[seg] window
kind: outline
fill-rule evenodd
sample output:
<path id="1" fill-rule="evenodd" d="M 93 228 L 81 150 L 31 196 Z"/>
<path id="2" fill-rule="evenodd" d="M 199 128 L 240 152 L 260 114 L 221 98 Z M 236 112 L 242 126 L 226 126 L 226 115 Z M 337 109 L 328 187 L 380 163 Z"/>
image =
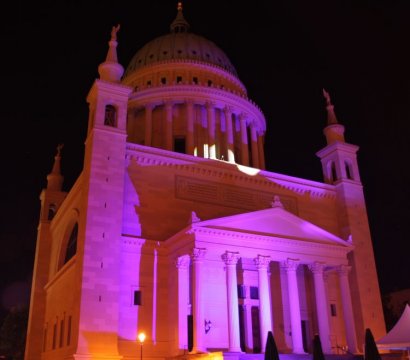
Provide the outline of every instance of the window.
<path id="1" fill-rule="evenodd" d="M 104 125 L 114 127 L 116 127 L 116 108 L 112 105 L 106 105 L 105 110 Z"/>
<path id="2" fill-rule="evenodd" d="M 207 84 L 209 85 L 207 86 L 212 86 L 213 82 L 212 84 L 212 80 L 208 80 Z"/>
<path id="3" fill-rule="evenodd" d="M 332 317 L 336 317 L 337 316 L 336 305 L 337 304 L 330 304 L 331 315 Z"/>
<path id="4" fill-rule="evenodd" d="M 43 352 L 46 351 L 47 337 L 47 325 L 44 329 L 43 338 Z"/>
<path id="5" fill-rule="evenodd" d="M 245 299 L 246 297 L 246 287 L 243 285 L 239 284 L 237 285 L 238 297 L 240 299 Z"/>
<path id="6" fill-rule="evenodd" d="M 332 180 L 333 182 L 337 180 L 337 174 L 335 164 L 333 161 L 331 164 L 331 172 Z"/>
<path id="7" fill-rule="evenodd" d="M 346 176 L 348 179 L 353 180 L 353 178 L 351 168 L 349 163 L 347 162 L 345 162 L 345 166 Z"/>
<path id="8" fill-rule="evenodd" d="M 185 153 L 186 151 L 185 146 L 186 148 L 186 142 L 185 137 L 178 137 L 174 138 L 174 151 L 180 153 Z"/>
<path id="9" fill-rule="evenodd" d="M 53 328 L 53 332 L 52 345 L 52 349 L 55 349 L 56 348 L 56 344 L 57 330 L 57 323 L 54 323 Z"/>
<path id="10" fill-rule="evenodd" d="M 176 80 L 177 84 L 182 83 L 182 76 L 177 76 Z"/>
<path id="11" fill-rule="evenodd" d="M 140 306 L 142 305 L 142 295 L 140 290 L 136 290 L 135 289 L 134 294 L 133 304 L 137 306 L 137 305 Z"/>
<path id="12" fill-rule="evenodd" d="M 56 213 L 56 205 L 54 204 L 50 204 L 48 211 L 48 220 L 52 220 L 54 217 Z"/>
<path id="13" fill-rule="evenodd" d="M 149 81 L 148 79 L 147 84 L 148 87 L 152 85 L 152 83 L 150 79 Z"/>
<path id="14" fill-rule="evenodd" d="M 59 347 L 62 347 L 63 346 L 64 334 L 64 320 L 63 318 L 60 322 L 60 332 L 59 336 L 60 334 L 59 341 Z"/>
<path id="15" fill-rule="evenodd" d="M 253 299 L 259 299 L 259 296 L 258 287 L 252 286 L 250 288 L 250 298 Z"/>
<path id="16" fill-rule="evenodd" d="M 162 77 L 161 80 L 161 84 L 166 84 L 166 82 L 167 82 L 165 77 Z"/>
<path id="17" fill-rule="evenodd" d="M 67 346 L 69 346 L 71 341 L 71 331 L 72 317 L 70 316 L 68 317 L 67 332 Z"/>
<path id="18" fill-rule="evenodd" d="M 194 84 L 198 84 L 198 77 L 193 77 L 193 80 L 192 80 Z"/>
<path id="19" fill-rule="evenodd" d="M 78 228 L 78 223 L 76 223 L 73 228 L 70 235 L 66 250 L 66 252 L 64 260 L 64 264 L 68 262 L 76 253 L 77 246 Z"/>

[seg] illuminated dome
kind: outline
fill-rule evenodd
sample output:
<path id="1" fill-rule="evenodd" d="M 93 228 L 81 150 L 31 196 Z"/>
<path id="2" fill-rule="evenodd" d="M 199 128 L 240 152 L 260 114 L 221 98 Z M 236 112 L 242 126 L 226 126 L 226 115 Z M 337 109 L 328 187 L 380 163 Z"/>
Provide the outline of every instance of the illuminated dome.
<path id="1" fill-rule="evenodd" d="M 172 60 L 190 60 L 202 62 L 218 66 L 233 74 L 237 77 L 237 72 L 224 52 L 214 43 L 208 40 L 203 37 L 189 32 L 189 25 L 183 16 L 182 11 L 182 6 L 179 4 L 177 16 L 170 26 L 171 33 L 157 38 L 148 43 L 136 53 L 130 62 L 126 71 L 125 77 L 141 67 L 163 61 Z"/>

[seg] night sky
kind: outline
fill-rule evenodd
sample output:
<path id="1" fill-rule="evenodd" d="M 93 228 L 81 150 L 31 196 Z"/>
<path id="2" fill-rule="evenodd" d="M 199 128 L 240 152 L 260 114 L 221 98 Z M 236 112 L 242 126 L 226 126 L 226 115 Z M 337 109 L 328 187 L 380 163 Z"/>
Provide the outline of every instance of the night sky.
<path id="1" fill-rule="evenodd" d="M 322 87 L 330 93 L 339 122 L 345 125 L 346 141 L 360 146 L 358 158 L 365 194 L 381 289 L 382 293 L 410 287 L 409 234 L 410 172 L 409 167 L 410 101 L 410 58 L 408 49 L 410 34 L 410 1 L 258 0 L 253 1 L 211 0 L 185 0 L 184 14 L 193 32 L 215 42 L 227 55 L 235 67 L 250 96 L 261 108 L 267 120 L 265 153 L 268 170 L 322 182 L 321 164 L 315 153 L 326 145 L 322 130 L 326 123 L 325 101 L 322 95 Z M 8 12 L 3 10 L 1 23 L 1 135 L 2 169 L 1 173 L 0 282 L 0 317 L 9 306 L 27 302 L 33 266 L 39 210 L 39 194 L 46 184 L 46 176 L 51 170 L 57 144 L 64 143 L 62 166 L 65 190 L 69 190 L 81 171 L 88 115 L 86 96 L 97 74 L 97 67 L 105 58 L 112 25 L 120 24 L 118 56 L 124 68 L 133 56 L 145 43 L 169 31 L 169 26 L 176 14 L 176 0 L 122 1 L 87 1 L 85 5 L 77 1 L 17 1 L 10 3 Z"/>

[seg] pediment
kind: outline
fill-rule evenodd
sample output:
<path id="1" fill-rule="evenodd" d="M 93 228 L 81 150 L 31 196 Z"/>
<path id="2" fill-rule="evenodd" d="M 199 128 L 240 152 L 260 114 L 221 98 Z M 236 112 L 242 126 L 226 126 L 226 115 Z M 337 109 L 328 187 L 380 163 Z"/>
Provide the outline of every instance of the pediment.
<path id="1" fill-rule="evenodd" d="M 342 245 L 350 247 L 350 243 L 316 225 L 297 216 L 287 211 L 281 207 L 274 207 L 272 208 L 246 213 L 202 221 L 192 224 L 192 227 L 198 228 L 199 227 L 211 229 L 217 229 L 222 231 L 243 233 L 298 240 L 325 244 Z"/>

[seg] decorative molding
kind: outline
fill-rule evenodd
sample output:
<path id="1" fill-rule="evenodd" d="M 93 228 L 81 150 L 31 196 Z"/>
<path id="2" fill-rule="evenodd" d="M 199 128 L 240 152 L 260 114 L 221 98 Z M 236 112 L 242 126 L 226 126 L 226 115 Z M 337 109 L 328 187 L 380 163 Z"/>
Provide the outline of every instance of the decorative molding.
<path id="1" fill-rule="evenodd" d="M 336 269 L 339 275 L 342 276 L 348 276 L 348 275 L 351 270 L 351 266 L 345 265 L 341 265 L 336 268 Z"/>
<path id="2" fill-rule="evenodd" d="M 315 262 L 307 265 L 310 271 L 314 274 L 323 274 L 325 266 L 326 266 L 325 263 L 319 262 Z"/>
<path id="3" fill-rule="evenodd" d="M 190 256 L 188 255 L 184 255 L 179 257 L 175 260 L 175 264 L 178 269 L 186 269 L 189 267 L 190 263 Z"/>
<path id="4" fill-rule="evenodd" d="M 192 261 L 194 262 L 198 262 L 203 260 L 207 251 L 205 248 L 193 248 L 191 255 Z"/>
<path id="5" fill-rule="evenodd" d="M 280 263 L 280 267 L 286 271 L 287 272 L 296 272 L 297 269 L 299 265 L 300 264 L 299 259 L 292 259 L 288 258 L 287 260 Z"/>
<path id="6" fill-rule="evenodd" d="M 213 204 L 241 209 L 252 210 L 256 210 L 268 208 L 271 202 L 272 197 L 272 193 L 262 191 L 255 189 L 222 183 L 202 180 L 195 178 L 176 175 L 175 180 L 175 196 L 180 199 Z M 298 214 L 297 201 L 294 197 L 281 195 L 285 209 L 294 214 Z"/>
<path id="7" fill-rule="evenodd" d="M 239 254 L 239 252 L 233 252 L 227 251 L 221 256 L 226 265 L 236 265 L 240 257 Z"/>
<path id="8" fill-rule="evenodd" d="M 258 270 L 261 269 L 267 269 L 269 265 L 271 260 L 269 256 L 258 255 L 255 259 L 254 257 L 254 262 Z"/>

